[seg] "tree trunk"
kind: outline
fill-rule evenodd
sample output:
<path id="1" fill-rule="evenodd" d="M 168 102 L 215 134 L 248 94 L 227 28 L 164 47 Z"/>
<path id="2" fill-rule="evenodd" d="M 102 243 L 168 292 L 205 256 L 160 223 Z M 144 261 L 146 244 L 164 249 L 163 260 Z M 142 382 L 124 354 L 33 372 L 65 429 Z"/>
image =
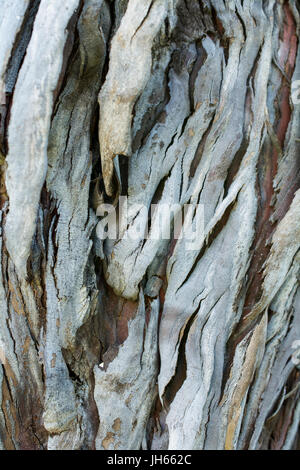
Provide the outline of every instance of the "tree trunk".
<path id="1" fill-rule="evenodd" d="M 299 379 L 300 321 L 299 263 L 300 229 L 299 151 L 300 147 L 300 48 L 299 44 L 300 8 L 297 0 L 12 0 L 2 0 L 0 8 L 0 140 L 1 172 L 0 381 L 0 449 L 299 449 L 300 395 Z M 172 238 L 126 238 L 130 231 L 149 225 L 151 234 L 164 221 L 147 213 L 153 203 L 191 207 L 190 228 L 194 228 L 199 214 L 204 216 L 203 232 L 196 249 L 188 249 L 186 240 L 173 234 Z M 119 196 L 127 197 L 128 220 L 115 238 L 99 238 L 100 204 L 109 204 L 121 213 Z M 136 209 L 136 203 L 146 208 L 146 213 Z"/>

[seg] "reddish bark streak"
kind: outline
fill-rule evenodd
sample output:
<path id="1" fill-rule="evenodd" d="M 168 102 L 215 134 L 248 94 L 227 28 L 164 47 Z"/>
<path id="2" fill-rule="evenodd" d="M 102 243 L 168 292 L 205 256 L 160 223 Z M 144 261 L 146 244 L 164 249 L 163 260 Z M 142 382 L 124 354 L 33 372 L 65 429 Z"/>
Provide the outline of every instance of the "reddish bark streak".
<path id="1" fill-rule="evenodd" d="M 100 337 L 107 363 L 111 362 L 116 355 L 119 346 L 124 343 L 128 336 L 128 323 L 136 314 L 138 306 L 138 302 L 129 301 L 117 296 L 109 286 L 105 284 L 105 293 L 103 286 L 101 288 L 103 296 L 102 303 L 102 311 L 100 321 Z"/>
<path id="2" fill-rule="evenodd" d="M 269 254 L 271 245 L 271 238 L 277 225 L 287 212 L 293 199 L 295 192 L 299 187 L 297 162 L 281 184 L 280 192 L 276 196 L 275 203 L 273 183 L 278 170 L 278 152 L 271 139 L 267 139 L 262 149 L 257 168 L 257 182 L 258 208 L 256 222 L 256 235 L 252 246 L 253 254 L 248 274 L 248 281 L 247 290 L 241 322 L 237 327 L 236 332 L 227 346 L 228 358 L 223 377 L 223 388 L 229 375 L 232 361 L 237 345 L 254 326 L 247 318 L 254 306 L 260 300 L 263 280 L 263 266 Z M 291 11 L 287 3 L 284 8 L 285 18 L 279 55 L 279 64 L 285 71 L 288 77 L 292 77 L 296 61 L 297 46 L 296 25 Z M 274 129 L 280 144 L 283 150 L 287 130 L 291 119 L 290 96 L 290 85 L 284 76 L 277 96 L 278 106 L 278 120 L 274 124 Z"/>
<path id="3" fill-rule="evenodd" d="M 244 309 L 244 317 L 248 314 L 259 299 L 261 294 L 261 287 L 263 279 L 263 266 L 269 254 L 270 248 L 270 239 L 278 223 L 287 211 L 294 194 L 293 192 L 288 199 L 284 201 L 284 210 L 280 207 L 279 201 L 276 201 L 275 207 L 272 206 L 272 199 L 274 195 L 273 181 L 277 173 L 279 156 L 276 148 L 271 142 L 264 144 L 258 166 L 258 189 L 260 206 L 258 210 L 257 219 L 256 223 L 257 227 L 256 235 L 253 247 L 254 252 L 251 265 L 248 273 L 249 279 L 248 293 L 246 297 Z M 296 25 L 290 7 L 286 4 L 284 7 L 285 17 L 281 44 L 278 55 L 279 59 L 279 65 L 284 69 L 287 76 L 291 79 L 295 67 L 297 47 Z M 279 142 L 283 150 L 287 130 L 291 119 L 290 96 L 290 85 L 284 76 L 278 96 L 278 110 L 279 118 L 274 127 Z M 277 215 L 275 222 L 271 221 L 271 217 L 276 209 Z"/>

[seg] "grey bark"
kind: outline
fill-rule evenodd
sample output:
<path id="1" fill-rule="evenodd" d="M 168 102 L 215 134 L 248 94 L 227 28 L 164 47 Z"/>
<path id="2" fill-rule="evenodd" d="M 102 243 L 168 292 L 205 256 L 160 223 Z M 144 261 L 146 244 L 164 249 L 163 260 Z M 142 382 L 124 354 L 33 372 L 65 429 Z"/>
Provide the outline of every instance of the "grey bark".
<path id="1" fill-rule="evenodd" d="M 300 205 L 299 170 L 300 104 L 293 97 L 294 86 L 300 78 L 300 8 L 297 0 L 64 0 L 2 0 L 0 11 L 0 145 L 1 168 L 0 383 L 0 449 L 299 449 L 299 405 L 300 293 L 299 289 Z M 132 240 L 124 235 L 148 220 L 135 206 L 142 203 L 149 210 L 153 203 L 198 205 L 204 208 L 204 237 L 198 250 L 188 251 L 184 239 Z M 129 221 L 117 240 L 100 241 L 97 235 L 97 206 L 104 201 L 118 207 L 118 195 L 128 196 Z M 151 232 L 160 225 L 159 217 L 151 218 Z M 197 209 L 190 215 L 195 225 Z"/>

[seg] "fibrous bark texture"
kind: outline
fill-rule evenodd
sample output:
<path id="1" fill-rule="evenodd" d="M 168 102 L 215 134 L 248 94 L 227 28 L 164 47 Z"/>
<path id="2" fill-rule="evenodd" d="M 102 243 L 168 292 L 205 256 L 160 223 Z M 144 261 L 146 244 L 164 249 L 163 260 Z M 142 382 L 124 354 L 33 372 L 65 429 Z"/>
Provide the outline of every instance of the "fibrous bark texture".
<path id="1" fill-rule="evenodd" d="M 1 227 L 0 314 L 0 449 L 114 449 L 299 449 L 300 397 L 300 292 L 299 288 L 300 234 L 300 85 L 300 3 L 295 0 L 2 0 L 0 7 L 0 223 Z M 184 238 L 131 238 L 128 233 L 148 225 L 148 212 L 153 204 L 195 207 L 189 218 L 194 225 L 200 208 L 203 212 L 203 235 L 197 248 L 189 251 Z M 119 195 L 127 196 L 128 219 L 114 239 L 99 240 L 97 229 L 100 218 L 97 208 L 101 202 L 109 203 L 121 214 Z M 161 224 L 161 218 L 155 214 L 149 222 L 151 233 Z"/>

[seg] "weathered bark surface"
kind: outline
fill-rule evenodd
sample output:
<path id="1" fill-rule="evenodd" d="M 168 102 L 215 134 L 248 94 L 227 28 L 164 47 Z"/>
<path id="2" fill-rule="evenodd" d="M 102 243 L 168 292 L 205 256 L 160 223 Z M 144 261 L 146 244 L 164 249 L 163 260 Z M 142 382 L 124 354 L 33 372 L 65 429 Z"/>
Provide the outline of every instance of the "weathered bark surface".
<path id="1" fill-rule="evenodd" d="M 300 103 L 292 99 L 293 82 L 300 79 L 300 7 L 297 0 L 51 0 L 2 0 L 0 7 L 0 101 L 1 213 L 0 341 L 0 449 L 299 449 L 300 391 L 296 356 L 300 338 L 300 293 L 299 289 L 300 205 L 299 174 Z M 187 251 L 184 240 L 98 240 L 96 233 L 98 204 L 102 201 L 117 204 L 119 194 L 128 195 L 129 223 L 121 235 L 147 220 L 132 209 L 137 202 L 149 208 L 154 203 L 200 204 L 204 207 L 205 227 L 202 245 L 197 251 Z M 159 218 L 152 218 L 151 231 L 157 229 Z"/>

